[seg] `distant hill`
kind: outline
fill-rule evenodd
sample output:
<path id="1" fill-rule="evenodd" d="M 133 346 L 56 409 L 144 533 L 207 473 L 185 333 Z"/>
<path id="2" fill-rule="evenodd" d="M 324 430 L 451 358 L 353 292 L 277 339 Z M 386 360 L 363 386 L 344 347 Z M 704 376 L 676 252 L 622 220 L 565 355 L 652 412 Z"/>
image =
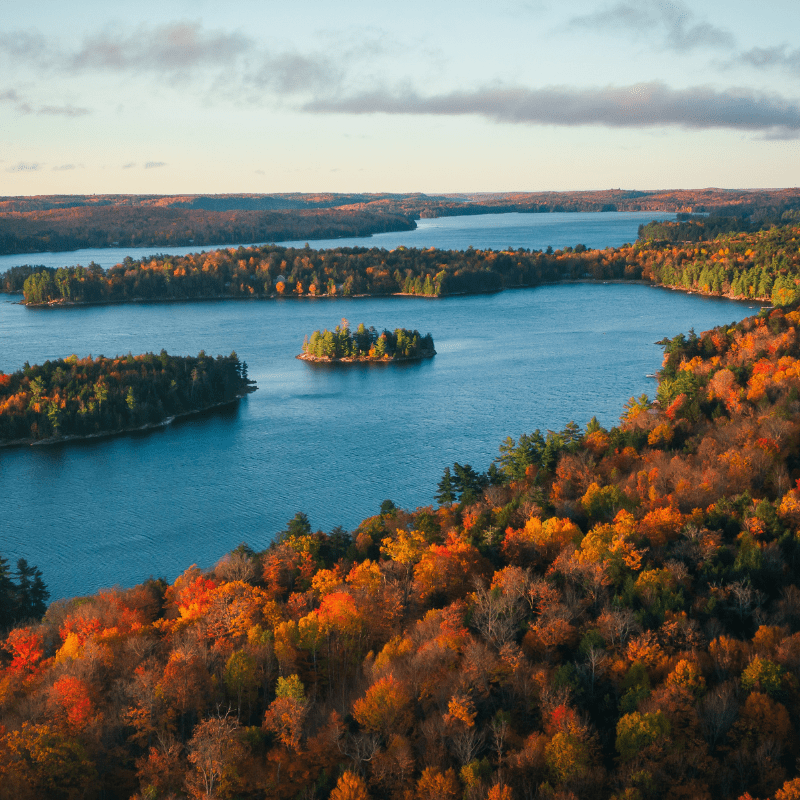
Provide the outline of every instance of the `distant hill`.
<path id="1" fill-rule="evenodd" d="M 89 247 L 198 245 L 364 236 L 380 232 L 414 229 L 415 219 L 437 217 L 514 212 L 537 213 L 564 212 L 659 211 L 708 214 L 742 219 L 749 225 L 780 218 L 787 212 L 800 211 L 800 189 L 712 189 L 643 191 L 614 189 L 597 191 L 480 193 L 430 195 L 422 194 L 351 194 L 321 193 L 188 195 L 67 195 L 0 198 L 0 254 L 66 251 Z"/>

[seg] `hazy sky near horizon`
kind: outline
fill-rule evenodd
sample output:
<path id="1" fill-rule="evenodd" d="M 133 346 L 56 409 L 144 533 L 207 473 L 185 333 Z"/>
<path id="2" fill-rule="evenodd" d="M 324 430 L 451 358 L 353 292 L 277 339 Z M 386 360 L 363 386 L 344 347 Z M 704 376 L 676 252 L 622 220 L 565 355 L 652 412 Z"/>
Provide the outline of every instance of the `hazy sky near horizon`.
<path id="1" fill-rule="evenodd" d="M 616 188 L 787 187 L 800 183 L 800 2 L 784 0 L 758 4 L 716 1 L 596 0 L 558 2 L 547 0 L 408 0 L 404 3 L 236 0 L 226 3 L 138 0 L 60 2 L 7 0 L 0 4 L 0 195 L 126 193 L 527 191 Z"/>

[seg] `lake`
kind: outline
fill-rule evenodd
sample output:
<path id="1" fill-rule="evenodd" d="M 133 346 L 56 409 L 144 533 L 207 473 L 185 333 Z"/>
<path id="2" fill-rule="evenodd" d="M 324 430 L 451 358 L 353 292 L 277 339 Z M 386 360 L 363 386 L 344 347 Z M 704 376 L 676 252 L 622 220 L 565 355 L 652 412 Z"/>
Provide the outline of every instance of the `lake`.
<path id="1" fill-rule="evenodd" d="M 556 249 L 583 244 L 590 248 L 603 248 L 636 241 L 639 225 L 654 220 L 676 219 L 675 213 L 653 212 L 557 213 L 540 214 L 513 213 L 417 220 L 417 230 L 376 234 L 371 236 L 309 241 L 310 245 L 316 249 L 344 247 L 372 247 L 393 249 L 399 246 L 464 250 L 471 246 L 481 249 L 546 249 L 549 245 Z M 0 256 L 0 273 L 20 264 L 32 264 L 58 268 L 80 264 L 86 266 L 92 261 L 107 269 L 123 261 L 126 256 L 138 260 L 157 253 L 177 255 L 238 245 L 195 245 L 183 247 L 96 248 L 68 252 L 9 255 Z M 277 242 L 287 246 L 304 247 L 305 241 Z"/>
<path id="2" fill-rule="evenodd" d="M 186 420 L 152 432 L 66 445 L 0 450 L 0 495 L 3 505 L 1 554 L 12 561 L 21 556 L 40 567 L 54 599 L 88 593 L 116 584 L 130 586 L 152 575 L 173 579 L 193 562 L 207 568 L 242 541 L 263 549 L 299 510 L 307 513 L 314 529 L 353 528 L 388 499 L 408 508 L 431 504 L 444 468 L 458 461 L 486 471 L 505 436 L 560 428 L 573 419 L 583 428 L 594 414 L 606 427 L 615 424 L 628 397 L 653 392 L 662 352 L 654 341 L 694 328 L 699 331 L 753 314 L 753 306 L 637 284 L 583 284 L 545 286 L 490 295 L 442 298 L 354 298 L 154 304 L 33 310 L 0 298 L 0 371 L 65 356 L 152 352 L 228 354 L 235 349 L 260 387 L 236 408 L 217 415 Z M 414 328 L 434 336 L 438 356 L 422 363 L 322 368 L 295 359 L 306 333 L 338 324 L 343 316 L 353 324 Z"/>

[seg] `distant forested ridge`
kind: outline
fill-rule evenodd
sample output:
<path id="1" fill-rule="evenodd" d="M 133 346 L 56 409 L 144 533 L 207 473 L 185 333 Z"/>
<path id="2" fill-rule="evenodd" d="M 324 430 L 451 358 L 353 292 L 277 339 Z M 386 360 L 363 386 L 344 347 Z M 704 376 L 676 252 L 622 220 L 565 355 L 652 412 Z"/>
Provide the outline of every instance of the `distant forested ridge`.
<path id="1" fill-rule="evenodd" d="M 415 229 L 415 222 L 406 216 L 382 209 L 373 210 L 356 207 L 337 209 L 260 210 L 242 209 L 222 211 L 201 208 L 151 205 L 83 205 L 22 212 L 0 213 L 0 254 L 64 251 L 95 247 L 181 246 L 191 245 L 365 236 L 375 233 Z"/>
<path id="2" fill-rule="evenodd" d="M 606 430 L 597 421 L 505 439 L 487 472 L 459 462 L 444 468 L 435 505 L 404 511 L 388 501 L 353 530 L 314 531 L 306 513 L 298 512 L 282 531 L 242 531 L 264 549 L 240 545 L 211 568 L 190 567 L 170 584 L 161 579 L 53 603 L 42 619 L 18 625 L 0 640 L 0 793 L 15 800 L 169 798 L 375 800 L 797 800 L 800 789 L 800 310 L 766 310 L 739 323 L 666 339 L 656 398 L 630 398 L 618 425 Z"/>
<path id="3" fill-rule="evenodd" d="M 305 339 L 300 357 L 308 360 L 329 362 L 342 361 L 373 361 L 412 360 L 432 357 L 436 353 L 431 335 L 420 336 L 419 331 L 400 328 L 390 331 L 385 329 L 380 333 L 372 326 L 368 330 L 362 322 L 354 333 L 350 332 L 348 320 L 343 319 L 342 324 L 336 327 L 335 331 L 318 330 Z"/>
<path id="4" fill-rule="evenodd" d="M 237 355 L 209 357 L 203 351 L 196 357 L 169 356 L 163 349 L 160 355 L 149 354 L 110 358 L 102 356 L 79 359 L 75 356 L 32 366 L 26 363 L 23 369 L 11 374 L 0 373 L 0 444 L 15 442 L 32 442 L 64 437 L 82 437 L 135 429 L 161 423 L 171 417 L 196 412 L 233 401 L 254 389 L 253 382 L 248 379 L 246 363 L 240 361 Z"/>
<path id="5" fill-rule="evenodd" d="M 726 190 L 722 189 L 635 191 L 617 189 L 600 191 L 484 193 L 450 195 L 400 194 L 375 194 L 179 195 L 175 196 L 119 195 L 11 197 L 0 198 L 0 254 L 72 250 L 90 247 L 163 246 L 250 243 L 344 237 L 413 229 L 417 218 L 522 212 L 527 213 L 629 211 L 663 211 L 727 215 L 755 223 L 760 219 L 773 220 L 784 212 L 800 209 L 800 189 L 753 190 Z"/>

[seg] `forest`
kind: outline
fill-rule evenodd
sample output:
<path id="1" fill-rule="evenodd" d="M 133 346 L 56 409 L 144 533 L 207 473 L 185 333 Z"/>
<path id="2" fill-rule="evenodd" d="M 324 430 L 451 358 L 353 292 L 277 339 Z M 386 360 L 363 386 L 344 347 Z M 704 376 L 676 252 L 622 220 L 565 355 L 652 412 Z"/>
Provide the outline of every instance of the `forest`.
<path id="1" fill-rule="evenodd" d="M 656 397 L 630 398 L 617 426 L 605 430 L 597 421 L 505 439 L 485 473 L 458 462 L 444 469 L 435 506 L 403 511 L 389 500 L 354 530 L 316 531 L 301 511 L 280 532 L 242 531 L 255 544 L 273 538 L 265 550 L 242 544 L 210 568 L 190 567 L 172 583 L 159 579 L 56 603 L 5 630 L 0 653 L 0 787 L 13 798 L 292 798 L 400 800 L 644 800 L 666 798 L 793 800 L 800 797 L 800 311 L 795 303 L 698 335 L 691 331 L 665 341 Z"/>
<path id="2" fill-rule="evenodd" d="M 0 213 L 0 254 L 64 251 L 95 247 L 169 246 L 332 238 L 347 236 L 363 236 L 386 231 L 411 230 L 416 226 L 413 219 L 386 210 L 355 207 L 318 209 L 272 210 L 234 209 L 222 211 L 175 206 L 83 205 L 32 211 Z"/>
<path id="3" fill-rule="evenodd" d="M 800 189 L 747 190 L 718 189 L 641 191 L 617 191 L 482 193 L 452 195 L 299 193 L 268 195 L 121 195 L 0 197 L 0 254 L 66 251 L 90 247 L 162 246 L 252 243 L 359 236 L 388 231 L 412 230 L 418 218 L 518 212 L 531 213 L 625 211 L 665 211 L 703 213 L 733 217 L 748 225 L 778 219 L 783 212 L 800 210 Z"/>
<path id="4" fill-rule="evenodd" d="M 368 330 L 362 322 L 354 333 L 350 331 L 348 320 L 342 319 L 341 325 L 336 326 L 334 331 L 318 330 L 305 338 L 301 354 L 298 358 L 329 363 L 333 361 L 378 361 L 409 360 L 433 357 L 436 353 L 431 335 L 420 336 L 419 332 L 400 328 L 391 331 L 384 329 L 380 334 L 372 325 Z"/>
<path id="5" fill-rule="evenodd" d="M 375 248 L 345 248 L 318 250 L 270 245 L 195 253 L 183 256 L 157 255 L 136 261 L 130 258 L 106 271 L 94 263 L 55 270 L 21 265 L 0 276 L 5 287 L 22 288 L 25 304 L 115 303 L 136 300 L 176 300 L 210 298 L 273 298 L 403 294 L 431 296 L 488 292 L 566 280 L 644 280 L 657 285 L 733 298 L 766 300 L 782 307 L 800 298 L 800 224 L 792 223 L 751 231 L 724 232 L 711 241 L 674 241 L 656 236 L 695 222 L 661 223 L 644 227 L 640 241 L 620 247 L 593 251 L 580 244 L 560 250 L 482 250 L 450 251 L 399 247 L 391 251 Z"/>
<path id="6" fill-rule="evenodd" d="M 0 445 L 28 443 L 113 433 L 161 424 L 174 417 L 197 412 L 232 402 L 255 389 L 253 381 L 248 379 L 246 362 L 241 362 L 235 352 L 228 356 L 209 357 L 202 351 L 195 357 L 170 356 L 163 349 L 158 357 L 152 353 L 107 358 L 103 356 L 79 358 L 75 355 L 33 366 L 27 363 L 19 371 L 9 374 L 0 373 Z"/>

